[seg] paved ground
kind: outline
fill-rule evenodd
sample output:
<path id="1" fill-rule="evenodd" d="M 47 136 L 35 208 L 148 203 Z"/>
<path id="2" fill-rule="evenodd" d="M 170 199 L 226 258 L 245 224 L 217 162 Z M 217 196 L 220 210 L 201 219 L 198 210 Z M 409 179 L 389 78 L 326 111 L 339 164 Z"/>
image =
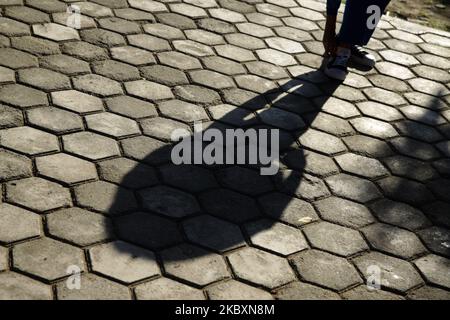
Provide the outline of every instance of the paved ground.
<path id="1" fill-rule="evenodd" d="M 308 0 L 159 0 L 98 0 L 79 2 L 83 16 L 81 31 L 66 27 L 66 0 L 0 0 L 0 190 L 0 298 L 71 299 L 77 298 L 152 299 L 165 298 L 348 299 L 450 299 L 450 34 L 395 20 L 384 20 L 370 45 L 380 60 L 375 70 L 366 73 L 354 70 L 342 86 L 330 81 L 317 69 L 321 62 L 321 37 L 324 24 L 324 3 Z M 282 170 L 276 177 L 261 176 L 255 167 L 221 166 L 173 166 L 168 156 L 170 134 L 176 128 L 187 128 L 195 121 L 204 121 L 214 127 L 281 128 Z M 365 281 L 376 270 L 381 270 L 382 291 L 367 291 Z M 66 276 L 78 268 L 82 269 L 81 290 L 69 290 Z"/>

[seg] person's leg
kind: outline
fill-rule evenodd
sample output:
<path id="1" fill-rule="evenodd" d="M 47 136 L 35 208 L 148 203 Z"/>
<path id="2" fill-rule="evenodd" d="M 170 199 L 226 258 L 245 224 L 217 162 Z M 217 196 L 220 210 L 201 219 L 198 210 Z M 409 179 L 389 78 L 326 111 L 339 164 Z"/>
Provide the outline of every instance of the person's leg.
<path id="1" fill-rule="evenodd" d="M 390 1 L 391 0 L 347 0 L 343 20 L 340 31 L 337 37 L 337 47 L 336 54 L 328 63 L 325 69 L 325 73 L 330 77 L 339 80 L 344 80 L 348 74 L 347 67 L 350 57 L 355 63 L 369 67 L 373 67 L 376 61 L 375 57 L 369 53 L 363 50 L 360 46 L 367 44 L 374 32 L 379 21 L 375 20 L 376 24 L 372 19 L 369 24 L 368 21 L 373 13 L 368 11 L 369 5 L 377 5 L 379 9 L 378 13 L 382 14 Z"/>
<path id="2" fill-rule="evenodd" d="M 391 0 L 347 0 L 343 20 L 339 34 L 337 37 L 339 42 L 345 46 L 353 45 L 364 46 L 369 42 L 375 30 L 377 25 L 374 25 L 371 16 L 374 12 L 367 12 L 370 5 L 377 5 L 380 13 L 383 13 L 390 1 Z M 370 24 L 368 22 L 370 18 Z"/>

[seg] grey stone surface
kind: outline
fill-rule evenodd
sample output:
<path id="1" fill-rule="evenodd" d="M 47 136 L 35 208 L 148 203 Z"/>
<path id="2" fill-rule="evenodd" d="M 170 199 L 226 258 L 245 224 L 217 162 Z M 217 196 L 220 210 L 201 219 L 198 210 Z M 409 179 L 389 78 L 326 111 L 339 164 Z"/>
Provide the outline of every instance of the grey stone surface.
<path id="1" fill-rule="evenodd" d="M 385 224 L 378 223 L 361 229 L 371 246 L 378 250 L 389 253 L 402 258 L 407 259 L 425 253 L 426 249 L 415 234 L 409 231 Z"/>
<path id="2" fill-rule="evenodd" d="M 0 289 L 0 300 L 51 300 L 52 296 L 51 287 L 37 281 L 14 272 L 4 272 L 0 274 L 0 279 L 2 286 Z"/>
<path id="3" fill-rule="evenodd" d="M 450 280 L 448 276 L 450 270 L 449 259 L 435 255 L 429 255 L 415 261 L 415 264 L 424 276 L 427 281 L 444 287 L 447 289 L 450 288 Z"/>
<path id="4" fill-rule="evenodd" d="M 49 238 L 43 238 L 41 239 L 19 244 L 14 247 L 13 254 L 14 267 L 24 272 L 46 280 L 51 281 L 67 276 L 67 271 L 69 267 L 76 266 L 81 270 L 85 270 L 84 258 L 83 251 L 75 247 Z"/>
<path id="5" fill-rule="evenodd" d="M 180 246 L 165 250 L 161 254 L 165 270 L 169 274 L 183 280 L 200 286 L 204 286 L 213 282 L 229 277 L 229 272 L 222 257 L 216 254 L 208 252 L 203 249 L 185 244 Z"/>
<path id="6" fill-rule="evenodd" d="M 41 224 L 40 217 L 36 214 L 18 207 L 10 205 L 6 203 L 2 203 L 0 206 L 0 219 L 1 223 L 0 228 L 0 241 L 4 243 L 10 243 L 14 242 L 39 236 L 41 233 Z"/>
<path id="7" fill-rule="evenodd" d="M 234 272 L 238 278 L 259 285 L 272 289 L 274 288 L 295 280 L 295 277 L 286 260 L 258 249 L 250 248 L 245 248 L 238 251 L 231 253 L 227 258 Z"/>
<path id="8" fill-rule="evenodd" d="M 324 1 L 298 0 L 85 0 L 0 0 L 0 281 L 7 289 L 0 288 L 0 299 L 305 299 L 448 299 L 448 250 L 450 219 L 450 146 L 449 34 L 392 17 L 383 17 L 367 48 L 378 62 L 372 70 L 358 70 L 352 67 L 344 83 L 332 82 L 320 69 L 323 62 L 323 34 L 326 6 Z M 260 165 L 236 164 L 173 164 L 171 157 L 173 131 L 179 129 L 192 136 L 194 122 L 203 122 L 203 129 L 270 129 L 279 129 L 279 172 L 274 176 L 260 175 Z M 365 277 L 367 262 L 379 264 L 385 277 L 382 290 L 368 291 L 358 274 Z M 71 291 L 65 286 L 66 262 L 78 264 L 86 271 L 82 276 L 83 290 Z M 81 28 L 67 27 L 69 3 L 81 7 Z"/>
<path id="9" fill-rule="evenodd" d="M 82 285 L 80 290 L 71 290 L 66 286 L 65 282 L 62 282 L 57 285 L 57 295 L 60 300 L 131 300 L 131 295 L 129 290 L 127 287 L 106 279 L 90 273 L 85 275 L 82 275 L 80 280 Z"/>
<path id="10" fill-rule="evenodd" d="M 368 281 L 373 271 L 373 265 L 379 268 L 381 273 L 380 274 L 381 284 L 382 288 L 387 288 L 401 292 L 405 292 L 412 288 L 417 286 L 423 283 L 423 281 L 413 266 L 408 262 L 376 252 L 372 252 L 354 259 L 355 264 L 361 273 L 365 278 Z"/>
<path id="11" fill-rule="evenodd" d="M 331 252 L 338 255 L 345 256 L 349 256 L 368 249 L 369 247 L 359 233 L 360 232 L 354 230 L 326 222 L 322 222 L 310 225 L 305 227 L 303 230 L 312 247 L 321 250 Z"/>
<path id="12" fill-rule="evenodd" d="M 89 250 L 89 253 L 93 271 L 97 272 L 126 283 L 130 283 L 154 276 L 160 273 L 159 268 L 156 262 L 154 254 L 151 252 L 121 241 L 99 245 L 94 247 Z"/>
<path id="13" fill-rule="evenodd" d="M 307 281 L 323 286 L 333 290 L 340 291 L 350 286 L 363 282 L 355 269 L 347 260 L 322 251 L 314 250 L 309 250 L 300 253 L 292 259 L 292 263 L 301 277 Z"/>
<path id="14" fill-rule="evenodd" d="M 62 209 L 47 215 L 46 217 L 48 232 L 54 237 L 82 246 L 86 246 L 109 239 L 113 236 L 113 227 L 109 218 L 103 216 L 89 211 L 74 207 L 75 208 Z"/>

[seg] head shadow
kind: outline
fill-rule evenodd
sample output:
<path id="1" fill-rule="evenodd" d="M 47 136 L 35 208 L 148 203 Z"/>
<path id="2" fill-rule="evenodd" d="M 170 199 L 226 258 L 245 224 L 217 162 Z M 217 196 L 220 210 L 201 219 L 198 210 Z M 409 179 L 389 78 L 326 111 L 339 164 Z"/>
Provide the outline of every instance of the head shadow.
<path id="1" fill-rule="evenodd" d="M 203 130 L 218 129 L 221 133 L 228 129 L 258 130 L 266 128 L 269 135 L 279 129 L 280 166 L 277 175 L 261 175 L 261 166 L 257 164 L 238 165 L 226 164 L 172 164 L 171 152 L 175 143 L 167 141 L 164 145 L 149 152 L 144 158 L 138 159 L 139 164 L 124 177 L 109 211 L 113 221 L 112 238 L 136 245 L 154 252 L 165 261 L 178 261 L 207 254 L 211 252 L 221 253 L 242 246 L 254 236 L 280 221 L 297 227 L 318 219 L 313 207 L 307 202 L 330 195 L 322 180 L 305 171 L 311 152 L 305 150 L 299 145 L 299 140 L 341 83 L 330 80 L 320 70 L 308 72 L 283 82 L 277 88 L 246 98 L 239 96 L 233 106 L 206 107 L 216 120 L 204 123 Z M 181 244 L 191 244 L 179 252 L 163 251 Z M 126 251 L 127 247 L 118 242 L 117 250 Z M 216 108 L 213 113 L 210 108 Z"/>

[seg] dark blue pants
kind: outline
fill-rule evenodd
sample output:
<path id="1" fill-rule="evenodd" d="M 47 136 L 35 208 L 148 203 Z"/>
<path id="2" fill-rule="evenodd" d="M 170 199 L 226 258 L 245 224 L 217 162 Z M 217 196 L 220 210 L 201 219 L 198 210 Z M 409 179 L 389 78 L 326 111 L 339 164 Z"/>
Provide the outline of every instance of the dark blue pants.
<path id="1" fill-rule="evenodd" d="M 368 6 L 377 5 L 380 9 L 382 14 L 391 0 L 347 0 L 342 25 L 338 37 L 338 42 L 363 46 L 367 44 L 372 36 L 376 28 L 371 28 L 373 20 L 371 17 L 373 13 L 367 13 Z M 368 26 L 367 21 L 370 20 L 370 29 Z"/>

